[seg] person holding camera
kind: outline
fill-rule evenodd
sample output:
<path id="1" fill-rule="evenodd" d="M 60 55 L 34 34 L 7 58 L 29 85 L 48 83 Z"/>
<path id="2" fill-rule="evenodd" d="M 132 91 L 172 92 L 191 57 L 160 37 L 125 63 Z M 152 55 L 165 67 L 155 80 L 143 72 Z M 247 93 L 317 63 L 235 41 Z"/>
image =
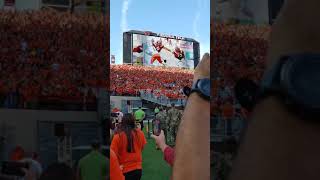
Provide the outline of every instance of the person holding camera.
<path id="1" fill-rule="evenodd" d="M 163 130 L 161 130 L 161 132 L 159 136 L 152 134 L 151 137 L 155 140 L 157 147 L 161 150 L 164 155 L 164 159 L 172 168 L 174 161 L 174 149 L 170 147 L 170 146 L 166 144 L 166 138 Z"/>

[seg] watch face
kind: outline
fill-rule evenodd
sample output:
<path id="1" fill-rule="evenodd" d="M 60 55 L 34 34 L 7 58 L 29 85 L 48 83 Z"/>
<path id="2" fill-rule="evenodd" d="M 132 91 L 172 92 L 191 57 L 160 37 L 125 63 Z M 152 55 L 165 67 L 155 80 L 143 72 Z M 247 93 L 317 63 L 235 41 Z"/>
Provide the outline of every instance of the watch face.
<path id="1" fill-rule="evenodd" d="M 320 110 L 320 55 L 306 55 L 302 56 L 299 56 L 294 59 L 288 63 L 286 70 L 282 74 L 283 79 L 288 89 L 289 94 L 297 103 L 302 105 L 306 107 L 307 109 Z"/>
<path id="2" fill-rule="evenodd" d="M 206 78 L 207 79 L 201 79 L 198 84 L 198 87 L 202 93 L 204 95 L 208 97 L 210 97 L 211 93 L 210 92 L 211 86 L 210 79 Z"/>
<path id="3" fill-rule="evenodd" d="M 191 88 L 187 86 L 186 85 L 183 89 L 184 94 L 187 96 L 189 96 L 191 92 Z"/>
<path id="4" fill-rule="evenodd" d="M 239 80 L 238 80 L 235 86 L 234 91 L 236 98 L 242 107 L 243 107 L 247 110 L 251 111 L 253 108 L 256 102 L 258 92 L 259 88 L 257 84 L 251 80 L 244 78 Z"/>

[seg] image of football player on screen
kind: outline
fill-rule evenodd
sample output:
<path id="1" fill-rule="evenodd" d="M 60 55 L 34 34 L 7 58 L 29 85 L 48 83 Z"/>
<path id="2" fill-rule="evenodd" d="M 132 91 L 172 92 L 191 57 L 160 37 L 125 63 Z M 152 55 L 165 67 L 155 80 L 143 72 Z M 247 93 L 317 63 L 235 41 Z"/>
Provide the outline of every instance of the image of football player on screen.
<path id="1" fill-rule="evenodd" d="M 134 47 L 132 52 L 137 53 L 142 53 L 143 51 L 143 45 L 139 45 L 136 47 Z"/>
<path id="2" fill-rule="evenodd" d="M 151 41 L 152 45 L 157 53 L 153 54 L 151 58 L 151 64 L 152 64 L 156 61 L 157 61 L 161 64 L 163 65 L 163 62 L 162 58 L 160 54 L 163 49 L 168 51 L 171 52 L 170 49 L 166 48 L 163 44 L 161 39 L 160 39 L 155 42 L 155 41 L 153 38 Z"/>
<path id="3" fill-rule="evenodd" d="M 183 50 L 177 46 L 174 51 L 173 53 L 175 57 L 176 58 L 180 60 L 180 61 L 185 58 L 185 55 Z"/>

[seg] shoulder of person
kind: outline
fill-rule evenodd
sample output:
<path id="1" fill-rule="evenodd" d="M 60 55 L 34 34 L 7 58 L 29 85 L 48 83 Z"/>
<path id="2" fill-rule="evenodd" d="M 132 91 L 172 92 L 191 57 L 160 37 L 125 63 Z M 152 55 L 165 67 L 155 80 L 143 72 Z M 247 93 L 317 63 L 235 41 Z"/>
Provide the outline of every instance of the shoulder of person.
<path id="1" fill-rule="evenodd" d="M 78 163 L 78 166 L 80 169 L 83 164 L 84 159 L 86 159 L 86 156 L 85 156 L 81 158 Z"/>
<path id="2" fill-rule="evenodd" d="M 137 128 L 136 127 L 136 132 L 139 133 L 143 133 L 143 131 L 141 129 Z"/>
<path id="3" fill-rule="evenodd" d="M 144 132 L 140 129 L 137 129 L 137 131 L 138 135 L 143 136 L 145 136 Z"/>

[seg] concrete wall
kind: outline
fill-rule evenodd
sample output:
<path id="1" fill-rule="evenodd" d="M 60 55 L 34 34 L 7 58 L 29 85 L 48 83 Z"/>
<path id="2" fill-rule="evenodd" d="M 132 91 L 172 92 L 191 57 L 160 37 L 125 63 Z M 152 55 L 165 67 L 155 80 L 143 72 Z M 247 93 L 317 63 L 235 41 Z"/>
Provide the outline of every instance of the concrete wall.
<path id="1" fill-rule="evenodd" d="M 98 116 L 96 112 L 84 112 L 62 111 L 47 111 L 25 110 L 6 110 L 0 109 L 0 135 L 5 137 L 4 145 L 5 149 L 2 149 L 2 153 L 7 154 L 9 151 L 11 149 L 17 145 L 20 145 L 26 149 L 26 151 L 34 151 L 38 150 L 38 122 L 42 121 L 57 122 L 90 122 L 98 120 Z M 0 156 L 1 159 L 1 153 Z"/>
<path id="2" fill-rule="evenodd" d="M 31 9 L 36 10 L 41 8 L 41 0 L 15 0 L 15 8 L 18 10 L 24 10 Z M 4 1 L 6 0 L 0 0 L 0 8 L 2 9 L 4 5 Z"/>
<path id="3" fill-rule="evenodd" d="M 111 96 L 110 99 L 111 102 L 110 102 L 112 106 L 112 108 L 115 107 L 121 108 L 120 107 L 123 105 L 121 104 L 123 100 L 135 101 L 139 101 L 143 100 L 139 97 L 122 96 Z"/>

